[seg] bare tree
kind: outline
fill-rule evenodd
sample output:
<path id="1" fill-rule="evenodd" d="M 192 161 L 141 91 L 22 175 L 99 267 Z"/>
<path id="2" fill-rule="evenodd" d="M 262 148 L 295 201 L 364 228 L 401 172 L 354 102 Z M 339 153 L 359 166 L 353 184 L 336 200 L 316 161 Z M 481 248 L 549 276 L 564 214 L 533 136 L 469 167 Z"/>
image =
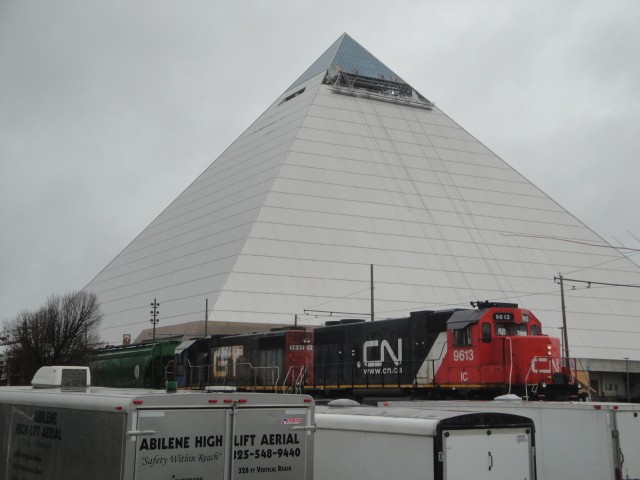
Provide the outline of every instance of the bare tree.
<path id="1" fill-rule="evenodd" d="M 23 311 L 4 326 L 13 344 L 7 353 L 7 362 L 13 383 L 28 383 L 38 368 L 48 365 L 81 365 L 86 363 L 91 351 L 99 344 L 98 327 L 102 318 L 95 294 L 82 291 L 61 295 L 52 295 L 38 311 Z"/>

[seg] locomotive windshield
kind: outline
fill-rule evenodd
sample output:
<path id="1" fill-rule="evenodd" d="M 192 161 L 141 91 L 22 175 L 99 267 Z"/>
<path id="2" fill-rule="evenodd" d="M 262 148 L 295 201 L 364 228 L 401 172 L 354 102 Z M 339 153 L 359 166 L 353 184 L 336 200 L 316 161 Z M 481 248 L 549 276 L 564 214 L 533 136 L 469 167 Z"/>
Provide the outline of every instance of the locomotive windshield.
<path id="1" fill-rule="evenodd" d="M 496 322 L 494 332 L 496 336 L 527 336 L 528 334 L 527 326 L 524 324 L 498 323 Z"/>

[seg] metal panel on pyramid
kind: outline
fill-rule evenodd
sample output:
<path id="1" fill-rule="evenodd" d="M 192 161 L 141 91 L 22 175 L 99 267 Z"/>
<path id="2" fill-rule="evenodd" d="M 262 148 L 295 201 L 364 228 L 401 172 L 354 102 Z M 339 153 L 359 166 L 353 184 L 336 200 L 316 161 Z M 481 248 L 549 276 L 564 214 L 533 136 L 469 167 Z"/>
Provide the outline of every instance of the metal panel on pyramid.
<path id="1" fill-rule="evenodd" d="M 561 318 L 559 290 L 553 279 L 560 272 L 577 279 L 623 284 L 640 283 L 640 269 L 496 155 L 345 33 L 169 206 L 102 271 L 85 288 L 98 294 L 104 315 L 102 337 L 114 343 L 126 332 L 134 336 L 149 325 L 149 305 L 156 297 L 161 304 L 161 323 L 168 325 L 204 320 L 204 301 L 208 299 L 210 321 L 291 324 L 296 314 L 302 324 L 320 324 L 328 311 L 344 316 L 365 315 L 370 311 L 370 264 L 375 268 L 375 318 L 403 316 L 414 310 L 467 306 L 471 300 L 513 301 L 537 313 L 550 335 L 560 336 Z M 573 290 L 566 296 L 571 356 L 597 359 L 631 357 L 640 361 L 640 306 L 635 289 L 593 287 Z"/>

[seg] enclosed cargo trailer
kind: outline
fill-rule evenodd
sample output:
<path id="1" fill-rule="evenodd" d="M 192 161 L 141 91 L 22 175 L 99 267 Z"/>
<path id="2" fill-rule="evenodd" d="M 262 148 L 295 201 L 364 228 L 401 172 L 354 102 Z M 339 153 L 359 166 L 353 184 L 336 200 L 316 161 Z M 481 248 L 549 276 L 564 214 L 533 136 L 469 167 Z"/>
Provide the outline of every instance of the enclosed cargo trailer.
<path id="1" fill-rule="evenodd" d="M 380 409 L 399 408 L 403 410 L 408 406 L 428 411 L 446 409 L 462 412 L 492 411 L 525 416 L 535 421 L 537 441 L 537 471 L 539 480 L 582 480 L 587 479 L 640 480 L 640 405 L 591 402 L 530 402 L 513 399 L 480 402 L 472 401 L 442 401 L 434 402 L 414 401 L 380 402 Z"/>
<path id="2" fill-rule="evenodd" d="M 113 389 L 81 386 L 82 379 L 75 374 L 65 375 L 65 369 L 58 369 L 55 375 L 59 380 L 57 388 L 13 387 L 0 387 L 0 470 L 3 478 L 15 480 L 118 480 L 197 479 L 201 480 L 258 479 L 298 480 L 312 478 L 314 404 L 311 397 L 299 395 L 252 394 L 188 392 L 169 393 L 162 391 Z M 47 382 L 45 374 L 33 382 L 41 387 L 50 387 L 57 382 Z"/>
<path id="3" fill-rule="evenodd" d="M 640 480 L 640 404 L 624 404 L 620 405 L 604 404 L 603 406 L 609 410 L 614 420 L 614 432 L 617 432 L 618 454 L 619 467 L 621 474 L 621 478 L 627 480 Z"/>
<path id="4" fill-rule="evenodd" d="M 535 480 L 535 428 L 532 420 L 521 416 L 499 413 L 481 412 L 475 413 L 398 408 L 388 409 L 365 407 L 350 408 L 327 409 L 317 413 L 314 464 L 314 479 L 319 480 L 385 480 L 396 478 L 407 480 L 456 480 L 470 478 L 477 480 Z"/>

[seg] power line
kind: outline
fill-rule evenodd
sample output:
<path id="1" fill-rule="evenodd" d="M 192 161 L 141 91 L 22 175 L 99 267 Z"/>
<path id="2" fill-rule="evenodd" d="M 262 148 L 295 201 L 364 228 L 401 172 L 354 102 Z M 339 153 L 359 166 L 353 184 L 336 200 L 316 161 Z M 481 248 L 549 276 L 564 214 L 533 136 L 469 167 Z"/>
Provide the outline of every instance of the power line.
<path id="1" fill-rule="evenodd" d="M 625 250 L 633 252 L 640 252 L 640 249 L 631 247 L 627 247 L 623 246 L 618 247 L 611 245 L 607 243 L 601 244 L 584 241 L 573 239 L 569 239 L 560 237 L 526 234 L 510 233 L 506 233 L 502 232 L 501 235 L 504 236 L 527 237 L 561 241 L 589 246 L 607 248 L 618 250 Z"/>
<path id="2" fill-rule="evenodd" d="M 593 281 L 582 280 L 566 278 L 566 277 L 561 276 L 559 277 L 554 277 L 554 281 L 558 284 L 561 280 L 580 283 L 587 284 L 587 288 L 589 288 L 593 285 L 597 285 L 619 287 L 640 288 L 640 284 L 624 284 L 612 283 Z"/>

